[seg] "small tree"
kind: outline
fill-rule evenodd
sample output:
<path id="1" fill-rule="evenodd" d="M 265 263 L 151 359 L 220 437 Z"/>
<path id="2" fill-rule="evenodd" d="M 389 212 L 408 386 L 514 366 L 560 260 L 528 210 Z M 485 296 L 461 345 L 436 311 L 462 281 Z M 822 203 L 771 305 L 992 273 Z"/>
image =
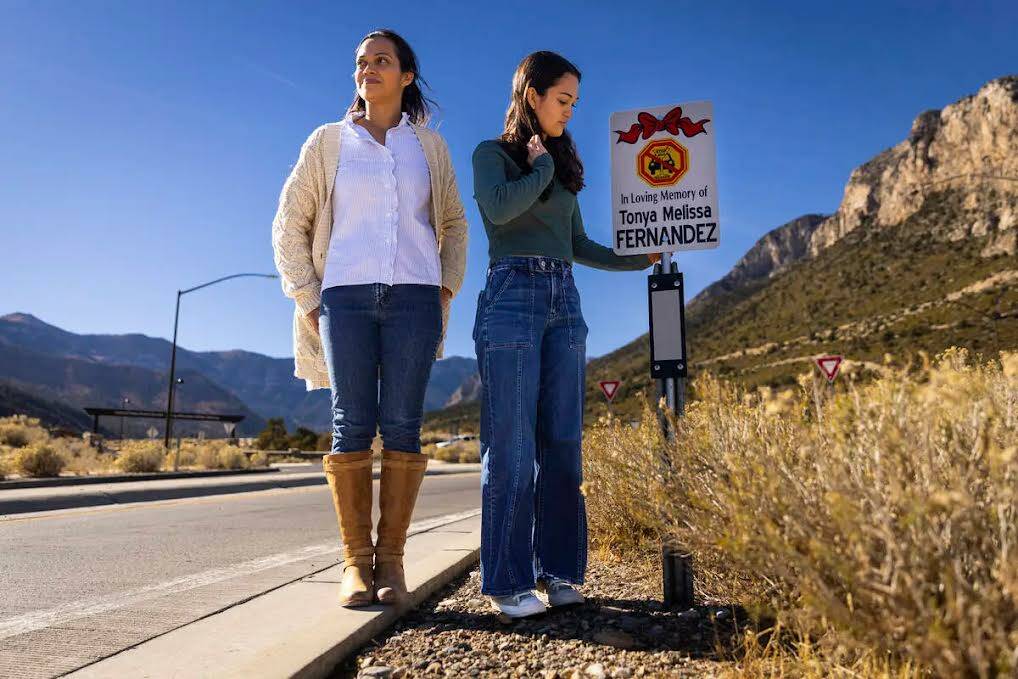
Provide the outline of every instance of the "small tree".
<path id="1" fill-rule="evenodd" d="M 283 418 L 270 418 L 264 430 L 258 435 L 256 445 L 260 450 L 287 450 L 290 446 L 289 438 Z"/>
<path id="2" fill-rule="evenodd" d="M 289 447 L 296 448 L 306 451 L 313 451 L 317 449 L 318 439 L 316 432 L 304 427 L 298 427 L 295 433 L 290 438 Z"/>

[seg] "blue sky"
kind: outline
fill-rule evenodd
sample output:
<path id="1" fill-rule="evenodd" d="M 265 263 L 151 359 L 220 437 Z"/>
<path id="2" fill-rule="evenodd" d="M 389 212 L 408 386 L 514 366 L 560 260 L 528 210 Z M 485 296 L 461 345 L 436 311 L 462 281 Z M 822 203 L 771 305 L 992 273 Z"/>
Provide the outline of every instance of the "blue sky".
<path id="1" fill-rule="evenodd" d="M 985 81 L 1018 71 L 1018 4 L 1011 2 L 702 3 L 574 2 L 496 4 L 472 2 L 26 2 L 6 0 L 0 6 L 0 205 L 4 266 L 0 268 L 0 314 L 23 310 L 75 333 L 140 333 L 170 337 L 175 291 L 235 272 L 273 272 L 270 227 L 279 191 L 302 141 L 318 124 L 339 118 L 352 97 L 352 54 L 360 38 L 373 27 L 392 26 L 412 42 L 440 108 L 440 128 L 451 147 L 471 234 L 467 280 L 453 307 L 447 353 L 473 356 L 470 332 L 476 295 L 483 285 L 487 242 L 471 193 L 470 155 L 477 142 L 500 133 L 514 67 L 525 54 L 538 48 L 560 51 L 584 71 L 580 103 L 570 127 L 588 170 L 580 200 L 589 234 L 603 243 L 610 242 L 609 114 L 613 111 L 706 98 L 714 102 L 722 247 L 679 256 L 691 295 L 721 276 L 767 231 L 806 212 L 834 212 L 851 169 L 907 135 L 914 116 L 975 92 Z M 274 280 L 242 279 L 187 295 L 182 305 L 180 343 L 195 350 L 238 348 L 289 357 L 292 307 Z M 589 327 L 589 355 L 604 354 L 646 331 L 645 274 L 601 272 L 580 267 L 576 277 Z"/>

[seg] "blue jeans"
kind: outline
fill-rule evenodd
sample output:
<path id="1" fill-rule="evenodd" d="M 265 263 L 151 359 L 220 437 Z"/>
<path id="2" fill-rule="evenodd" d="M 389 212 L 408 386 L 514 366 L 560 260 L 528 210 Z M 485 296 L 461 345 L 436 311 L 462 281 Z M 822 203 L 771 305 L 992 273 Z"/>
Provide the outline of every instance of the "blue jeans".
<path id="1" fill-rule="evenodd" d="M 333 432 L 332 453 L 368 451 L 377 432 L 381 433 L 384 449 L 420 453 L 420 433 L 425 392 L 442 331 L 439 286 L 366 284 L 330 287 L 322 291 L 319 328 L 332 390 Z"/>
<path id="2" fill-rule="evenodd" d="M 511 595 L 535 588 L 536 579 L 561 578 L 577 585 L 583 582 L 587 559 L 587 526 L 584 500 L 580 490 L 582 481 L 581 456 L 587 331 L 570 265 L 563 260 L 541 257 L 507 257 L 492 263 L 479 302 L 473 331 L 481 378 L 482 522 L 481 561 L 482 593 L 489 595 Z"/>

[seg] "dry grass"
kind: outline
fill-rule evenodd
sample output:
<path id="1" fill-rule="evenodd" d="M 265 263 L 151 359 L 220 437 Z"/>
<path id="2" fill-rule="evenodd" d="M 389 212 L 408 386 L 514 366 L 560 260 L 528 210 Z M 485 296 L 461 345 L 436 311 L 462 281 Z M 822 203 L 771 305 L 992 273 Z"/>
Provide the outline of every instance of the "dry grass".
<path id="1" fill-rule="evenodd" d="M 719 676 L 723 679 L 858 679 L 864 677 L 870 679 L 919 679 L 929 675 L 909 660 L 897 660 L 872 653 L 851 653 L 842 648 L 821 647 L 807 637 L 787 632 L 781 625 L 761 633 L 747 630 L 737 649 L 735 662 L 720 669 Z M 722 649 L 721 657 L 731 655 L 731 651 Z"/>
<path id="2" fill-rule="evenodd" d="M 613 421 L 601 421 L 586 438 L 585 485 L 593 541 L 614 550 L 666 539 L 693 552 L 700 590 L 709 596 L 737 602 L 763 617 L 773 616 L 799 642 L 766 647 L 743 657 L 756 668 L 750 676 L 824 676 L 828 675 L 905 676 L 920 669 L 941 676 L 1011 676 L 1018 663 L 1018 354 L 1004 354 L 999 362 L 979 363 L 955 348 L 922 368 L 862 383 L 847 382 L 834 391 L 805 375 L 795 391 L 744 393 L 707 375 L 693 386 L 698 397 L 677 423 L 674 441 L 664 441 L 649 407 L 636 431 Z"/>
<path id="3" fill-rule="evenodd" d="M 121 471 L 127 473 L 151 473 L 159 471 L 162 466 L 164 454 L 164 449 L 162 445 L 153 441 L 148 442 L 139 442 L 140 445 L 135 445 L 121 451 L 116 461 L 117 468 Z"/>
<path id="4" fill-rule="evenodd" d="M 131 473 L 147 473 L 173 469 L 176 452 L 175 445 L 167 454 L 159 441 L 143 440 L 115 441 L 116 450 L 101 452 L 79 439 L 52 437 L 37 419 L 18 415 L 0 419 L 0 481 L 14 473 L 26 476 L 56 476 L 62 474 L 82 475 L 124 472 Z M 264 466 L 269 461 L 266 455 L 255 455 L 250 462 L 239 447 L 230 445 L 226 440 L 185 439 L 181 442 L 179 469 L 243 469 L 253 466 Z"/>
<path id="5" fill-rule="evenodd" d="M 253 465 L 243 453 L 241 448 L 231 445 L 225 440 L 186 440 L 181 443 L 178 468 L 182 470 L 187 469 L 243 469 Z M 166 453 L 163 463 L 164 469 L 173 469 L 174 461 L 177 456 L 177 447 L 173 447 Z M 261 454 L 260 459 L 264 462 L 268 457 Z"/>
<path id="6" fill-rule="evenodd" d="M 0 447 L 22 448 L 35 443 L 41 443 L 49 438 L 45 429 L 41 427 L 38 419 L 20 415 L 15 415 L 10 417 L 0 418 Z"/>
<path id="7" fill-rule="evenodd" d="M 114 473 L 118 472 L 117 459 L 111 452 L 100 452 L 82 440 L 70 439 L 51 439 L 51 443 L 58 446 L 67 464 L 64 469 L 64 473 L 80 475 L 103 473 Z"/>
<path id="8" fill-rule="evenodd" d="M 57 447 L 47 442 L 33 444 L 20 448 L 14 458 L 14 465 L 22 475 L 29 477 L 58 477 L 67 463 Z"/>
<path id="9" fill-rule="evenodd" d="M 422 446 L 422 452 L 430 458 L 446 462 L 461 463 L 480 463 L 480 450 L 479 441 L 475 439 L 471 441 L 458 441 L 447 446 L 439 448 L 433 444 Z"/>

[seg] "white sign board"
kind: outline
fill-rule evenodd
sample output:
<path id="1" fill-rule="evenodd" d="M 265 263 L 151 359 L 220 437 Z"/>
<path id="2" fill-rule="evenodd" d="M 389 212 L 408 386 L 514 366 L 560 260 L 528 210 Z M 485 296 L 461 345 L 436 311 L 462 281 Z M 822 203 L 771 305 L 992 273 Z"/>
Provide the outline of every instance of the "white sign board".
<path id="1" fill-rule="evenodd" d="M 712 104 L 702 101 L 617 112 L 611 115 L 612 213 L 614 251 L 621 255 L 685 251 L 717 248 L 720 242 L 716 182 L 716 158 Z"/>

